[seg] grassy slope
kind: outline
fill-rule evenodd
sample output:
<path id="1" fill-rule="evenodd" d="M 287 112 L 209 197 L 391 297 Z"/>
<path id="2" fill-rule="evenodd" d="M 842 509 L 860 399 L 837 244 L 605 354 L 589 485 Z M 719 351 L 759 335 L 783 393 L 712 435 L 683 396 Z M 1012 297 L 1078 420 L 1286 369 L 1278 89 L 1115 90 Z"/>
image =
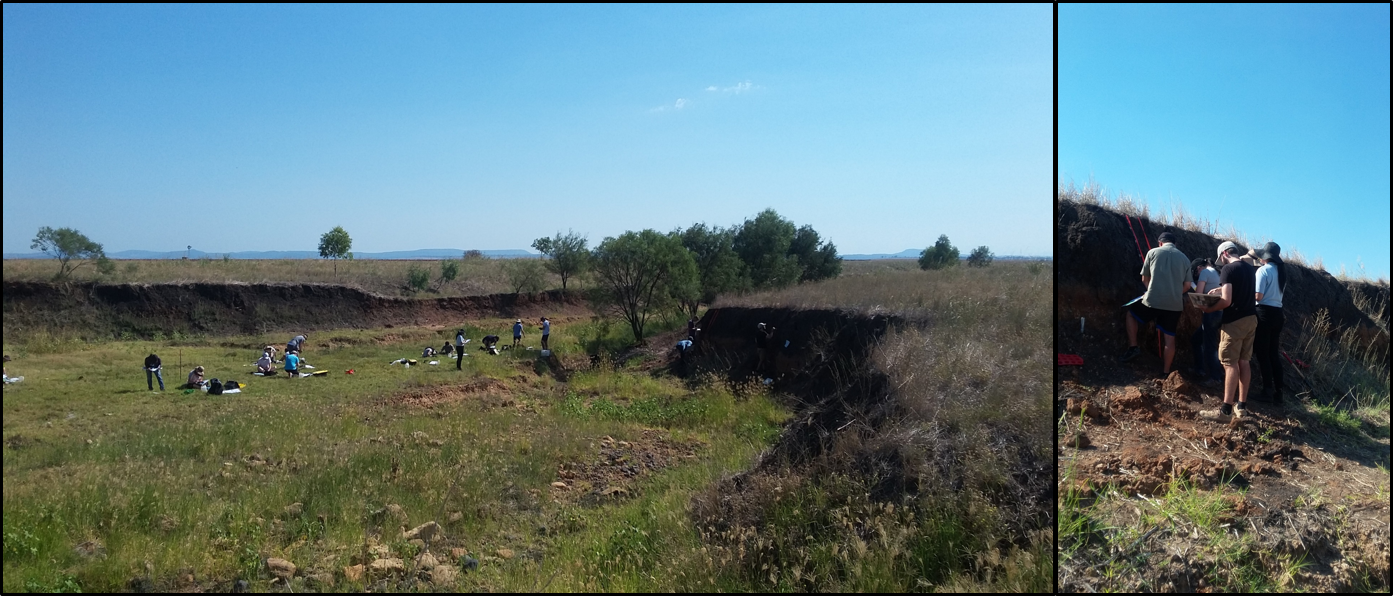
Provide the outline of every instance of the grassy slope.
<path id="1" fill-rule="evenodd" d="M 256 346 L 282 337 L 184 342 L 182 362 L 204 364 L 212 376 L 246 381 L 244 393 L 214 398 L 172 390 L 159 395 L 146 392 L 139 362 L 150 349 L 162 354 L 169 377 L 183 377 L 176 367 L 180 347 L 146 342 L 106 343 L 64 353 L 29 355 L 14 363 L 27 379 L 4 390 L 4 590 L 56 590 L 77 585 L 88 591 L 120 589 L 147 573 L 158 588 L 178 588 L 187 573 L 203 588 L 222 587 L 234 578 L 265 579 L 262 557 L 283 556 L 312 574 L 348 566 L 377 526 L 398 557 L 412 549 L 398 540 L 398 526 L 440 520 L 446 537 L 432 552 L 461 546 L 476 556 L 497 556 L 498 549 L 512 549 L 514 559 L 485 560 L 480 572 L 461 577 L 458 589 L 527 590 L 545 576 L 551 589 L 679 590 L 690 583 L 667 566 L 695 564 L 700 542 L 683 512 L 689 493 L 743 466 L 775 435 L 783 414 L 764 396 L 738 402 L 719 388 L 693 392 L 670 379 L 629 372 L 578 374 L 567 387 L 534 371 L 530 358 L 473 356 L 461 374 L 449 366 L 390 367 L 386 362 L 444 342 L 444 331 L 398 330 L 323 334 L 337 349 L 311 348 L 306 357 L 331 375 L 322 379 L 262 379 L 246 374 Z M 627 488 L 636 496 L 607 504 L 581 505 L 575 495 L 551 487 L 562 464 L 597 460 L 600 436 L 643 443 L 651 427 L 670 430 L 672 443 L 693 446 L 696 457 L 646 475 Z M 466 396 L 456 405 L 426 409 L 393 402 L 390 396 L 431 394 L 462 379 L 497 378 L 505 388 Z M 577 350 L 570 328 L 558 325 L 552 343 L 563 356 Z M 106 556 L 84 559 L 73 547 L 91 539 L 101 543 Z M 374 519 L 371 512 L 399 505 L 406 519 Z M 253 453 L 274 463 L 265 466 L 247 460 Z M 286 514 L 285 507 L 301 502 L 300 514 Z"/>

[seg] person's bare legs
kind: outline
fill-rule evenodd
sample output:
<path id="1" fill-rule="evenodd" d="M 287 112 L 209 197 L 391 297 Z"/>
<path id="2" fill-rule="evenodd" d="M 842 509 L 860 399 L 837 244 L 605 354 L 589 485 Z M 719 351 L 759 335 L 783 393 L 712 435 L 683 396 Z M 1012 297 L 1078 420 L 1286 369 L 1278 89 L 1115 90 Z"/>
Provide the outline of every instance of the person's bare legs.
<path id="1" fill-rule="evenodd" d="M 1127 332 L 1129 344 L 1129 347 L 1134 347 L 1138 346 L 1137 337 L 1138 325 L 1136 319 L 1130 312 L 1124 313 L 1125 319 L 1125 325 Z"/>
<path id="2" fill-rule="evenodd" d="M 1225 374 L 1224 385 L 1224 404 L 1234 404 L 1239 391 L 1240 373 L 1240 367 L 1235 365 L 1233 366 L 1225 364 L 1224 367 Z"/>
<path id="3" fill-rule="evenodd" d="M 1175 337 L 1164 333 L 1163 375 L 1170 375 L 1173 360 L 1176 348 L 1175 341 Z"/>

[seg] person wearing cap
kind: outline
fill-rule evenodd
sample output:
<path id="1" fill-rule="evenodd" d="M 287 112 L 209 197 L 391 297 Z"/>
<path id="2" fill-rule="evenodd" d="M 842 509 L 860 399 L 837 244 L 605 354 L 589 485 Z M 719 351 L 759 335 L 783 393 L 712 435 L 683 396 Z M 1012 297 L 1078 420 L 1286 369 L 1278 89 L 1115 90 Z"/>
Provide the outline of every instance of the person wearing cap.
<path id="1" fill-rule="evenodd" d="M 1256 253 L 1262 265 L 1256 272 L 1255 291 L 1257 326 L 1255 337 L 1254 352 L 1261 370 L 1264 390 L 1257 396 L 1259 400 L 1281 404 L 1284 385 L 1284 378 L 1280 354 L 1279 339 L 1284 323 L 1282 303 L 1288 279 L 1286 275 L 1285 265 L 1280 256 L 1280 246 L 1273 242 L 1268 242 Z"/>
<path id="2" fill-rule="evenodd" d="M 291 379 L 297 378 L 301 362 L 297 351 L 289 351 L 285 354 L 284 361 L 284 368 Z"/>
<path id="3" fill-rule="evenodd" d="M 541 349 L 545 350 L 549 350 L 549 345 L 550 323 L 548 317 L 541 317 L 541 324 L 542 332 L 541 339 Z"/>
<path id="4" fill-rule="evenodd" d="M 203 366 L 196 366 L 188 375 L 186 387 L 191 388 L 199 388 L 203 386 L 205 382 L 204 377 L 205 370 Z"/>
<path id="5" fill-rule="evenodd" d="M 1189 258 L 1174 246 L 1175 238 L 1171 232 L 1162 232 L 1157 239 L 1160 245 L 1146 253 L 1141 273 L 1142 281 L 1148 288 L 1141 301 L 1132 304 L 1125 318 L 1129 347 L 1120 359 L 1125 362 L 1140 355 L 1137 337 L 1138 327 L 1153 321 L 1164 337 L 1162 375 L 1169 375 L 1175 352 L 1175 336 L 1184 304 L 1184 295 L 1193 285 Z"/>
<path id="6" fill-rule="evenodd" d="M 1219 333 L 1222 317 L 1222 312 L 1201 314 L 1201 324 L 1191 337 L 1191 346 L 1195 356 L 1194 374 L 1207 382 L 1221 382 L 1223 378 L 1223 369 L 1218 359 L 1218 347 Z M 1198 258 L 1191 261 L 1192 274 L 1195 280 L 1195 292 L 1203 294 L 1219 286 L 1219 276 L 1210 259 Z"/>
<path id="7" fill-rule="evenodd" d="M 153 380 L 157 379 L 161 391 L 165 391 L 165 385 L 162 376 L 162 361 L 156 354 L 152 353 L 144 360 L 144 368 L 147 373 L 147 386 L 150 391 L 153 391 Z"/>
<path id="8" fill-rule="evenodd" d="M 1219 410 L 1200 411 L 1201 417 L 1226 423 L 1231 416 L 1242 417 L 1246 414 L 1246 403 L 1250 388 L 1251 372 L 1249 361 L 1252 357 L 1257 325 L 1255 301 L 1256 270 L 1242 258 L 1246 249 L 1229 240 L 1219 245 L 1217 257 L 1220 265 L 1220 286 L 1206 293 L 1221 297 L 1218 302 L 1202 311 L 1206 313 L 1222 311 L 1219 350 L 1219 358 L 1225 372 L 1224 401 Z"/>
<path id="9" fill-rule="evenodd" d="M 521 340 L 523 332 L 523 325 L 521 319 L 517 319 L 513 327 L 513 340 L 512 349 L 516 350 L 517 347 Z"/>

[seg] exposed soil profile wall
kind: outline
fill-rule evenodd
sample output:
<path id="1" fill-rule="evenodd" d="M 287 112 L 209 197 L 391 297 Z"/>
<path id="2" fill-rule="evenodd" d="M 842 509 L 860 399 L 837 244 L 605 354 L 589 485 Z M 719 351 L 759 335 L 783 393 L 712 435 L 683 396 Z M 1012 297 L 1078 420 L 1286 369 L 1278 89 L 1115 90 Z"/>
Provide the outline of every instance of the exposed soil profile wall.
<path id="1" fill-rule="evenodd" d="M 1064 200 L 1057 203 L 1055 245 L 1058 333 L 1077 336 L 1081 316 L 1091 336 L 1117 338 L 1117 348 L 1125 347 L 1122 305 L 1146 291 L 1139 276 L 1143 260 L 1136 245 L 1145 253 L 1148 241 L 1155 248 L 1158 234 L 1168 231 L 1176 235 L 1176 247 L 1190 258 L 1214 258 L 1222 238 L 1131 217 L 1131 228 L 1125 215 L 1102 206 Z M 1327 272 L 1288 262 L 1286 272 L 1290 276 L 1284 298 L 1287 331 L 1298 329 L 1321 308 L 1327 309 L 1336 326 L 1357 329 L 1364 343 L 1372 342 L 1382 350 L 1388 350 L 1388 285 L 1341 281 Z M 1189 353 L 1189 336 L 1198 325 L 1199 313 L 1188 307 L 1180 325 L 1178 347 L 1180 353 Z M 1381 313 L 1364 313 L 1356 304 L 1356 296 L 1364 303 L 1381 306 Z M 1146 350 L 1154 342 L 1140 341 Z"/>
<path id="2" fill-rule="evenodd" d="M 62 284 L 5 281 L 3 285 L 4 334 L 22 337 L 35 332 L 70 333 L 89 339 L 129 336 L 148 339 L 156 334 L 189 333 L 206 334 L 261 333 L 278 330 L 303 331 L 334 328 L 360 328 L 457 322 L 469 318 L 499 316 L 506 317 L 585 310 L 580 296 L 553 291 L 533 295 L 511 294 L 423 299 L 383 297 L 354 288 L 324 284 L 238 284 L 216 283 L 161 284 Z"/>

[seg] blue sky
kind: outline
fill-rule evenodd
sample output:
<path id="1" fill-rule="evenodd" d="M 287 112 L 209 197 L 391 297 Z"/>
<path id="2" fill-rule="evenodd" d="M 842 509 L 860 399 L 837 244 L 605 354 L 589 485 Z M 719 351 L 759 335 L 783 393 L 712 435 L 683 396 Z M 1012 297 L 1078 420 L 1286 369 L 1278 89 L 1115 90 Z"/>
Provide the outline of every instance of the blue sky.
<path id="1" fill-rule="evenodd" d="M 1156 211 L 1175 203 L 1226 230 L 1230 224 L 1253 239 L 1270 239 L 1301 251 L 1309 261 L 1318 256 L 1332 273 L 1342 265 L 1355 274 L 1360 260 L 1370 278 L 1389 276 L 1390 232 L 1390 5 L 1061 5 L 1059 10 L 1059 165 L 1061 182 L 1087 183 L 1091 178 L 1106 188 L 1140 196 Z"/>
<path id="2" fill-rule="evenodd" d="M 4 251 L 24 253 L 39 226 L 75 227 L 112 250 L 313 250 L 321 233 L 342 224 L 362 252 L 431 248 L 527 249 L 533 239 L 571 228 L 598 240 L 632 229 L 737 223 L 769 206 L 835 242 L 842 253 L 890 252 L 929 245 L 944 232 L 964 251 L 983 243 L 1002 254 L 1046 255 L 1052 251 L 1049 196 L 1052 191 L 1052 10 L 1049 6 L 45 6 L 5 4 L 4 14 Z"/>

